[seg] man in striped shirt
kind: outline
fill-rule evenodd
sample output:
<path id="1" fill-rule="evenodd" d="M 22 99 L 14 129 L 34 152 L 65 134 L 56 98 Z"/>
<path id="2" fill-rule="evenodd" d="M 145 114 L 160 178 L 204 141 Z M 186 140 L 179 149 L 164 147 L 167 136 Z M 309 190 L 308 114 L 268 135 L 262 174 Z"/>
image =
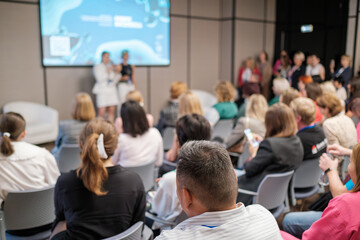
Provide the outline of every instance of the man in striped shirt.
<path id="1" fill-rule="evenodd" d="M 218 144 L 207 141 L 191 141 L 184 144 L 179 152 L 178 159 L 179 159 L 176 176 L 177 194 L 182 208 L 189 217 L 189 218 L 173 229 L 164 231 L 156 238 L 157 240 L 168 239 L 240 239 L 282 240 L 279 229 L 275 220 L 271 213 L 260 205 L 253 205 L 246 207 L 241 203 L 236 204 L 237 190 L 238 187 L 237 180 L 230 158 L 226 150 Z"/>

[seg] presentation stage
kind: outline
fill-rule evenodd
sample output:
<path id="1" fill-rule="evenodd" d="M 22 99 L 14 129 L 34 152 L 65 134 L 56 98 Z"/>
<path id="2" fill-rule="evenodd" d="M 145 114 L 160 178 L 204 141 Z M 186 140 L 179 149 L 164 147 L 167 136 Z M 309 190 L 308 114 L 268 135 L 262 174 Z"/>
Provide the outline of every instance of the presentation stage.
<path id="1" fill-rule="evenodd" d="M 170 0 L 40 0 L 40 13 L 41 25 L 43 64 L 45 66 L 90 66 L 101 62 L 101 53 L 105 51 L 109 52 L 113 64 L 118 64 L 122 62 L 121 55 L 122 51 L 127 50 L 129 53 L 129 64 L 140 66 L 165 66 L 170 64 L 170 18 L 169 14 L 170 6 Z"/>

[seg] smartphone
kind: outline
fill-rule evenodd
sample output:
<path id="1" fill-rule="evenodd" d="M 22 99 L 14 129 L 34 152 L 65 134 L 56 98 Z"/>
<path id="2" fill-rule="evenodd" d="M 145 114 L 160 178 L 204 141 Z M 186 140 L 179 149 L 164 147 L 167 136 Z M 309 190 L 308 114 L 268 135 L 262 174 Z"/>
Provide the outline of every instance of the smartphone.
<path id="1" fill-rule="evenodd" d="M 249 140 L 253 147 L 257 147 L 259 144 L 260 143 L 256 140 L 251 131 L 251 129 L 247 128 L 249 129 L 245 129 L 244 132 L 248 140 Z"/>

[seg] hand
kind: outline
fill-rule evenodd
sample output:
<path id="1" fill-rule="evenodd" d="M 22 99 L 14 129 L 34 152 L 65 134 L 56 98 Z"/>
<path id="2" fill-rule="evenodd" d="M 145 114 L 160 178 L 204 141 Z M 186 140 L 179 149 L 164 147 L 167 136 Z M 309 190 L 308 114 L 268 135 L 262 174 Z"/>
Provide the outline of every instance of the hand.
<path id="1" fill-rule="evenodd" d="M 121 78 L 122 81 L 128 81 L 129 80 L 129 76 L 127 75 L 123 76 Z"/>
<path id="2" fill-rule="evenodd" d="M 257 153 L 259 146 L 254 147 L 251 143 L 252 142 L 248 141 L 249 144 L 248 145 L 249 152 L 252 157 L 255 157 Z"/>
<path id="3" fill-rule="evenodd" d="M 161 177 L 157 178 L 156 178 L 155 182 L 157 183 L 163 178 Z"/>
<path id="4" fill-rule="evenodd" d="M 328 168 L 337 169 L 338 167 L 339 162 L 337 158 L 334 158 L 334 160 L 330 160 L 332 159 L 325 153 L 320 157 L 319 163 L 319 167 L 324 171 L 326 171 Z"/>
<path id="5" fill-rule="evenodd" d="M 337 144 L 331 144 L 333 145 L 328 145 L 327 150 L 327 152 L 333 155 L 337 156 L 350 155 L 351 153 L 351 149 L 348 149 L 341 146 Z"/>

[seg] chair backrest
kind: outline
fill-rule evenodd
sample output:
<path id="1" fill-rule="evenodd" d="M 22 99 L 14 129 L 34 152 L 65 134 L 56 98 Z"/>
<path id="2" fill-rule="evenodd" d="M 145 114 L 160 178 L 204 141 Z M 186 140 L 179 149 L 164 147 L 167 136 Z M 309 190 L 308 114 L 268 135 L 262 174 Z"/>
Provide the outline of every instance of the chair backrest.
<path id="1" fill-rule="evenodd" d="M 80 165 L 81 164 L 80 153 L 80 149 L 78 145 L 79 144 L 64 144 L 60 146 L 58 158 L 57 161 L 58 167 L 60 172 L 68 172 L 71 170 L 77 169 Z"/>
<path id="2" fill-rule="evenodd" d="M 5 225 L 6 230 L 19 230 L 33 228 L 41 226 L 52 223 L 55 218 L 54 197 L 54 185 L 46 188 L 35 190 L 31 190 L 15 192 L 9 192 L 6 198 L 3 209 L 4 213 Z"/>
<path id="3" fill-rule="evenodd" d="M 348 166 L 350 162 L 350 156 L 344 156 L 343 160 L 341 164 L 341 176 L 342 180 L 346 180 L 345 179 L 348 173 Z"/>
<path id="4" fill-rule="evenodd" d="M 293 181 L 294 183 L 294 188 L 305 188 L 312 187 L 318 185 L 319 179 L 321 175 L 321 170 L 318 165 L 319 165 L 319 158 L 314 159 L 304 160 L 300 166 L 295 172 Z"/>
<path id="5" fill-rule="evenodd" d="M 133 225 L 128 229 L 121 233 L 112 237 L 110 237 L 102 240 L 137 240 L 141 239 L 141 235 L 142 231 L 143 223 L 141 220 Z"/>
<path id="6" fill-rule="evenodd" d="M 234 120 L 232 119 L 227 119 L 225 120 L 221 120 L 217 122 L 213 129 L 212 135 L 212 139 L 215 139 L 213 138 L 218 137 L 224 140 L 231 132 L 232 129 L 234 124 Z"/>
<path id="7" fill-rule="evenodd" d="M 253 203 L 259 204 L 263 206 L 269 210 L 274 209 L 284 204 L 288 190 L 289 183 L 294 173 L 293 169 L 292 171 L 282 173 L 270 174 L 266 175 L 260 184 L 258 188 L 258 196 L 255 196 Z"/>
<path id="8" fill-rule="evenodd" d="M 151 190 L 155 183 L 154 173 L 155 165 L 155 160 L 156 162 L 155 158 L 154 160 L 150 162 L 139 166 L 127 167 L 125 168 L 132 171 L 138 174 L 141 178 L 143 182 L 144 186 L 146 192 L 150 190 Z"/>
<path id="9" fill-rule="evenodd" d="M 173 139 L 175 134 L 175 128 L 173 127 L 168 127 L 164 129 L 163 134 L 163 146 L 164 150 L 168 150 L 171 149 L 173 143 Z"/>
<path id="10" fill-rule="evenodd" d="M 200 103 L 202 107 L 204 112 L 206 112 L 206 108 L 207 109 L 211 107 L 217 103 L 217 101 L 216 97 L 212 94 L 206 91 L 202 90 L 191 89 L 191 93 L 192 92 L 197 95 L 200 101 Z"/>

